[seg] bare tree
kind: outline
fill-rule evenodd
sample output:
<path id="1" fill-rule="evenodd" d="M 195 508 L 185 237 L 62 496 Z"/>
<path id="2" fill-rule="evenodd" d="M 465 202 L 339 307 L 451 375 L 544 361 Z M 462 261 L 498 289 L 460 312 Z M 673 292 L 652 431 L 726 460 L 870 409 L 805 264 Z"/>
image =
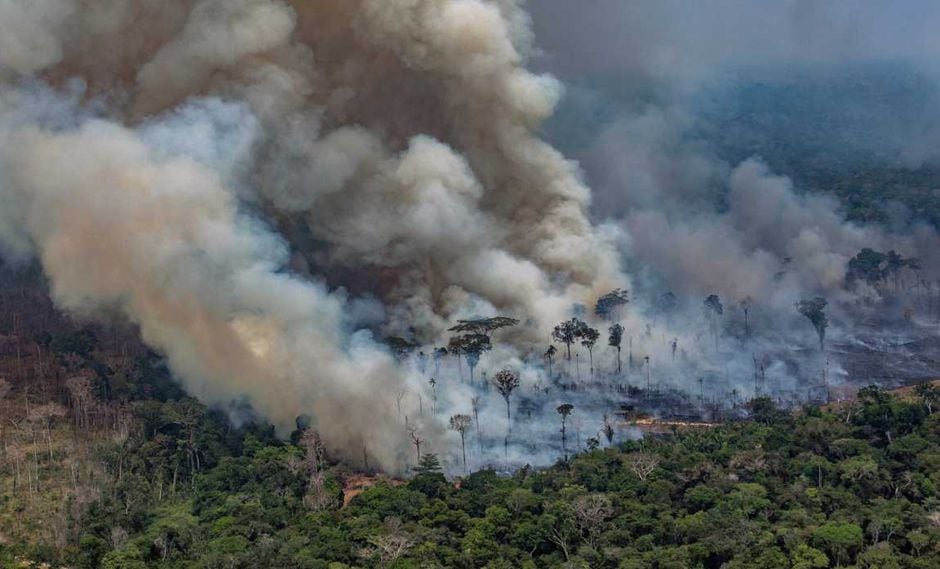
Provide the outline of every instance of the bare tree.
<path id="1" fill-rule="evenodd" d="M 412 428 L 408 431 L 413 445 L 415 446 L 417 459 L 420 461 L 421 455 L 421 445 L 423 444 L 424 440 L 420 435 L 416 429 Z"/>
<path id="2" fill-rule="evenodd" d="M 53 403 L 47 403 L 33 407 L 30 414 L 30 420 L 34 421 L 42 427 L 42 433 L 46 441 L 50 463 L 53 459 L 53 453 L 51 431 L 52 425 L 56 418 L 67 416 L 67 410 L 59 404 Z"/>
<path id="3" fill-rule="evenodd" d="M 646 452 L 635 452 L 628 455 L 624 459 L 629 469 L 642 481 L 646 481 L 659 465 L 660 460 L 658 456 L 652 453 Z"/>
<path id="4" fill-rule="evenodd" d="M 928 414 L 933 414 L 934 405 L 940 402 L 940 390 L 930 382 L 925 382 L 915 386 L 915 392 L 921 399 L 924 405 L 927 410 Z"/>
<path id="5" fill-rule="evenodd" d="M 567 461 L 566 437 L 567 419 L 573 410 L 574 406 L 571 404 L 566 403 L 557 407 L 556 411 L 561 415 L 562 422 L 561 431 L 560 429 L 561 435 L 564 459 Z"/>
<path id="6" fill-rule="evenodd" d="M 305 454 L 304 465 L 309 475 L 322 471 L 325 462 L 325 447 L 319 434 L 316 430 L 308 428 L 301 433 L 300 445 L 304 450 Z"/>
<path id="7" fill-rule="evenodd" d="M 465 446 L 465 436 L 471 425 L 472 419 L 469 415 L 461 414 L 455 414 L 449 419 L 449 428 L 459 433 L 461 440 L 463 463 L 465 471 L 467 471 L 467 462 Z"/>
<path id="8" fill-rule="evenodd" d="M 493 380 L 497 390 L 504 399 L 506 403 L 507 415 L 507 431 L 504 440 L 504 453 L 508 461 L 508 451 L 509 441 L 512 430 L 510 398 L 512 392 L 520 385 L 520 379 L 518 374 L 508 369 L 498 371 Z"/>
<path id="9" fill-rule="evenodd" d="M 319 511 L 331 508 L 336 504 L 336 499 L 329 491 L 326 486 L 326 456 L 325 447 L 318 432 L 309 428 L 303 431 L 300 442 L 302 447 L 305 451 L 304 465 L 308 475 L 308 489 L 303 501 L 306 506 L 315 511 Z"/>
<path id="10" fill-rule="evenodd" d="M 77 427 L 82 428 L 88 428 L 90 409 L 94 400 L 91 383 L 88 378 L 81 376 L 76 376 L 66 380 L 66 387 L 69 391 L 73 414 L 73 418 Z"/>
<path id="11" fill-rule="evenodd" d="M 392 564 L 411 549 L 417 541 L 402 528 L 400 519 L 392 517 L 385 520 L 384 534 L 371 536 L 368 540 L 372 547 L 364 549 L 362 555 L 368 557 L 378 557 L 380 567 L 386 567 Z"/>
<path id="12" fill-rule="evenodd" d="M 576 521 L 585 543 L 593 549 L 597 550 L 598 539 L 602 532 L 606 523 L 615 513 L 610 499 L 601 493 L 578 497 L 574 503 L 574 512 Z"/>
<path id="13" fill-rule="evenodd" d="M 520 385 L 520 379 L 518 374 L 508 369 L 498 371 L 494 378 L 494 384 L 497 390 L 506 402 L 508 431 L 511 431 L 511 422 L 510 399 L 511 394 Z"/>

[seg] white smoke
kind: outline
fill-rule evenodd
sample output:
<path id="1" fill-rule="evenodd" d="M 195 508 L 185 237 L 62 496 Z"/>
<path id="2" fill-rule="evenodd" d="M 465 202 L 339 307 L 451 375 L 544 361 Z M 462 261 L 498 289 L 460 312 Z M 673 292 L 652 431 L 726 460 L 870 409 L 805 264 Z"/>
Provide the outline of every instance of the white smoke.
<path id="1" fill-rule="evenodd" d="M 767 313 L 790 315 L 764 346 L 799 345 L 792 302 L 804 294 L 825 294 L 836 300 L 854 301 L 843 289 L 846 262 L 862 247 L 891 248 L 929 260 L 936 235 L 925 228 L 899 238 L 878 227 L 847 224 L 833 199 L 802 194 L 756 159 L 728 165 L 685 135 L 693 120 L 683 103 L 688 70 L 698 66 L 641 34 L 630 37 L 629 60 L 669 84 L 666 104 L 629 109 L 598 137 L 584 163 L 601 187 L 596 204 L 578 166 L 537 135 L 563 93 L 558 80 L 529 70 L 534 38 L 521 0 L 175 0 L 157 5 L 145 0 L 44 0 L 16 2 L 0 0 L 0 250 L 9 260 L 39 259 L 61 308 L 91 318 L 118 313 L 138 326 L 145 341 L 162 352 L 191 394 L 221 406 L 243 398 L 285 432 L 299 415 L 309 415 L 334 452 L 359 458 L 364 450 L 386 468 L 398 468 L 409 459 L 404 421 L 440 442 L 441 417 L 467 409 L 479 388 L 460 384 L 433 390 L 415 361 L 397 363 L 375 336 L 394 335 L 417 341 L 425 351 L 444 343 L 455 319 L 501 314 L 522 320 L 478 366 L 478 377 L 507 365 L 523 373 L 523 393 L 550 411 L 540 359 L 552 326 L 616 287 L 633 288 L 620 266 L 623 256 L 636 271 L 642 294 L 657 286 L 682 294 L 680 314 L 662 317 L 638 294 L 623 319 L 631 357 L 650 357 L 661 380 L 681 383 L 704 368 L 736 386 L 750 373 L 752 347 L 711 347 L 700 298 L 721 293 L 732 323 L 739 301 L 751 297 Z M 485 431 L 496 432 L 501 402 L 489 392 Z M 768 372 L 792 387 L 797 381 L 782 362 L 773 362 Z M 597 368 L 611 369 L 613 352 L 601 343 L 596 348 Z M 574 362 L 558 363 L 572 377 L 584 362 L 583 349 Z M 716 195 L 726 200 L 725 208 L 712 208 Z M 608 224 L 591 223 L 590 208 Z"/>
<path id="2" fill-rule="evenodd" d="M 39 258 L 60 307 L 89 318 L 117 312 L 139 326 L 144 341 L 165 354 L 173 370 L 195 396 L 220 405 L 246 396 L 254 408 L 286 432 L 297 416 L 308 414 L 335 452 L 359 456 L 364 448 L 387 468 L 402 464 L 405 451 L 395 397 L 418 381 L 352 320 L 365 314 L 375 326 L 373 296 L 385 304 L 385 331 L 434 342 L 457 317 L 497 311 L 533 322 L 517 336 L 522 345 L 604 288 L 625 284 L 611 238 L 595 230 L 587 218 L 590 196 L 575 167 L 533 133 L 552 110 L 561 88 L 551 77 L 530 74 L 524 67 L 531 40 L 526 15 L 515 2 L 474 0 L 315 2 L 183 0 L 168 3 L 157 13 L 143 0 L 112 0 L 99 4 L 51 1 L 0 4 L 1 191 L 5 206 L 0 217 L 0 240 L 7 259 Z M 345 285 L 369 292 L 363 299 L 349 299 Z M 302 234 L 314 239 L 314 247 L 301 245 Z M 415 418 L 413 397 L 404 411 Z M 433 419 L 421 429 L 435 433 Z"/>

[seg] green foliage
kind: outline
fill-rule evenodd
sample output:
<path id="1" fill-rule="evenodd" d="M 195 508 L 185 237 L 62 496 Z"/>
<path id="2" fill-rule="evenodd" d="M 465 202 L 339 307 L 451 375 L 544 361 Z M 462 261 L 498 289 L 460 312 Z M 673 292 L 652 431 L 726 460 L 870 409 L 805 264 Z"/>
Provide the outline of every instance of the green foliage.
<path id="1" fill-rule="evenodd" d="M 813 543 L 825 551 L 839 563 L 843 561 L 850 561 L 856 554 L 863 544 L 863 529 L 856 524 L 843 522 L 828 522 L 815 530 L 813 534 Z"/>
<path id="2" fill-rule="evenodd" d="M 940 420 L 929 412 L 920 396 L 903 401 L 873 386 L 862 390 L 858 403 L 836 415 L 822 408 L 793 416 L 776 408 L 771 400 L 755 400 L 750 407 L 754 421 L 731 423 L 706 431 L 690 431 L 584 452 L 555 467 L 502 477 L 491 471 L 474 472 L 455 485 L 446 479 L 436 455 L 423 454 L 411 480 L 403 484 L 379 482 L 341 507 L 339 498 L 315 509 L 307 499 L 312 487 L 300 447 L 278 442 L 263 425 L 233 430 L 192 400 L 150 402 L 137 408 L 144 429 L 124 450 L 122 474 L 81 517 L 80 539 L 70 550 L 69 566 L 111 568 L 177 567 L 242 568 L 444 567 L 749 568 L 817 569 L 851 565 L 860 568 L 935 568 L 940 562 L 940 531 L 929 521 L 940 509 Z M 322 492 L 339 497 L 341 470 L 327 471 L 317 480 Z M 114 541 L 114 527 L 126 531 L 126 538 Z"/>

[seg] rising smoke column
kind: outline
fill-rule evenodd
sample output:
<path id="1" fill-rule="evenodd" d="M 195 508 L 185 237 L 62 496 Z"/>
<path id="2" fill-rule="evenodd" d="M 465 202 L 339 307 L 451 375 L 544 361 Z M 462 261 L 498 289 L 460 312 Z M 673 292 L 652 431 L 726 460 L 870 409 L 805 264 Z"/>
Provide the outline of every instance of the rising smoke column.
<path id="1" fill-rule="evenodd" d="M 39 258 L 58 305 L 83 317 L 118 312 L 139 326 L 145 342 L 165 353 L 172 368 L 193 394 L 209 402 L 226 403 L 241 396 L 285 431 L 299 414 L 308 413 L 333 449 L 359 456 L 364 446 L 388 468 L 400 462 L 402 439 L 391 426 L 394 394 L 412 381 L 365 332 L 356 332 L 346 297 L 327 286 L 370 283 L 390 314 L 389 331 L 412 327 L 422 340 L 432 341 L 469 306 L 535 319 L 520 341 L 564 316 L 575 302 L 589 302 L 597 291 L 625 283 L 610 239 L 587 220 L 590 195 L 573 165 L 532 133 L 551 112 L 560 90 L 555 80 L 524 69 L 530 39 L 527 18 L 516 2 L 472 0 L 364 1 L 183 0 L 161 3 L 159 11 L 143 0 L 44 1 L 0 4 L 0 125 L 4 141 L 0 151 L 0 237 L 6 258 Z M 295 234 L 277 234 L 286 218 L 303 220 L 318 245 L 315 251 L 298 250 Z M 292 252 L 310 258 L 307 275 L 284 271 Z"/>

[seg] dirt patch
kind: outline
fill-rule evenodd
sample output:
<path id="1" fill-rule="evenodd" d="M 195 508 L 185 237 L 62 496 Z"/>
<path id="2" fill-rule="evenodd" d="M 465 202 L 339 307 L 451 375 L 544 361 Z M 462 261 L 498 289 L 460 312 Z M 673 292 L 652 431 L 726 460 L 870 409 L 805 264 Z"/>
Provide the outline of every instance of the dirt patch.
<path id="1" fill-rule="evenodd" d="M 343 490 L 343 508 L 347 507 L 353 498 L 367 490 L 379 484 L 385 484 L 393 486 L 400 486 L 405 484 L 406 482 L 402 480 L 393 479 L 386 476 L 353 475 L 345 480 Z"/>

